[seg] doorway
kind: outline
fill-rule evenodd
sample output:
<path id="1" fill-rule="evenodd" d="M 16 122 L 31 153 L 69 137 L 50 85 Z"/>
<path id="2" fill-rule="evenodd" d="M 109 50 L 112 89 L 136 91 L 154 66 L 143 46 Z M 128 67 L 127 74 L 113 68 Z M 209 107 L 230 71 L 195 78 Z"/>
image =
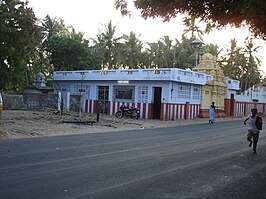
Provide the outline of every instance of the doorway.
<path id="1" fill-rule="evenodd" d="M 153 119 L 160 119 L 161 111 L 161 103 L 162 91 L 162 87 L 154 87 L 154 96 L 153 111 Z"/>
<path id="2" fill-rule="evenodd" d="M 99 86 L 98 89 L 98 100 L 100 103 L 98 107 L 99 108 L 99 112 L 102 113 L 108 113 L 108 107 L 109 91 L 109 86 Z"/>
<path id="3" fill-rule="evenodd" d="M 234 112 L 235 106 L 234 107 L 235 104 L 234 95 L 235 94 L 231 93 L 230 98 L 230 116 L 234 116 Z"/>

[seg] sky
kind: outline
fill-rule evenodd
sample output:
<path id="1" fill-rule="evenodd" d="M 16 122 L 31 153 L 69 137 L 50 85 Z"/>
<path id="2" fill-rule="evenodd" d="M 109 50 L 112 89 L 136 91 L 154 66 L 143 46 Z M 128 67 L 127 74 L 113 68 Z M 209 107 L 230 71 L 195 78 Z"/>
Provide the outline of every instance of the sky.
<path id="1" fill-rule="evenodd" d="M 116 26 L 116 37 L 120 36 L 123 34 L 128 34 L 132 31 L 137 34 L 142 42 L 154 42 L 166 35 L 170 36 L 171 39 L 181 39 L 181 36 L 185 28 L 182 21 L 182 17 L 180 16 L 170 20 L 170 22 L 165 22 L 160 18 L 149 19 L 145 20 L 141 18 L 140 11 L 133 8 L 132 0 L 128 0 L 131 13 L 131 17 L 122 17 L 119 10 L 115 10 L 114 0 L 35 0 L 28 0 L 30 8 L 31 6 L 37 18 L 43 19 L 46 15 L 50 15 L 53 18 L 60 18 L 64 20 L 67 26 L 73 26 L 76 31 L 83 32 L 86 39 L 95 38 L 98 33 L 103 31 L 106 24 L 111 21 L 114 26 Z M 229 41 L 234 38 L 236 38 L 239 46 L 243 46 L 245 38 L 251 35 L 247 29 L 230 28 L 229 26 L 221 30 L 213 30 L 210 34 L 203 36 L 203 42 L 206 44 L 217 44 L 221 48 L 229 47 Z M 262 59 L 266 54 L 266 41 L 257 38 L 254 42 L 257 46 L 261 46 L 257 55 L 262 62 L 261 66 L 259 67 L 266 75 L 266 58 Z"/>

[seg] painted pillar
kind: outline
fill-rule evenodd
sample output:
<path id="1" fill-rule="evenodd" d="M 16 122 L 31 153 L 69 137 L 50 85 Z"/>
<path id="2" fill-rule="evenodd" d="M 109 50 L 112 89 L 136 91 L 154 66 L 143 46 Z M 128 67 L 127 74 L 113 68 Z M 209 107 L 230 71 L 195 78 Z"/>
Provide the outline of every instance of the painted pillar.
<path id="1" fill-rule="evenodd" d="M 57 104 L 59 112 L 61 109 L 61 101 L 62 97 L 61 92 L 58 92 L 58 99 Z"/>
<path id="2" fill-rule="evenodd" d="M 68 110 L 69 112 L 70 108 L 70 92 L 67 92 L 66 106 L 66 110 Z"/>
<path id="3" fill-rule="evenodd" d="M 184 115 L 185 113 L 184 118 L 185 119 L 187 119 L 185 120 L 189 119 L 189 102 L 186 102 L 185 106 Z"/>

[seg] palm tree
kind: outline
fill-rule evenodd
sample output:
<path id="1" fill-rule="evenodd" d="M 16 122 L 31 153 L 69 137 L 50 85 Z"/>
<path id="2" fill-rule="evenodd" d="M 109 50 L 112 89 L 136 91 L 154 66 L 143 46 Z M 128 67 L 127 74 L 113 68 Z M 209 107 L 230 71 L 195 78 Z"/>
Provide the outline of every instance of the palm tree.
<path id="1" fill-rule="evenodd" d="M 145 48 L 143 52 L 141 54 L 139 62 L 140 66 L 140 68 L 151 68 L 152 64 L 153 57 L 151 55 L 150 50 L 149 48 Z"/>
<path id="2" fill-rule="evenodd" d="M 261 48 L 260 46 L 255 46 L 253 42 L 253 38 L 246 38 L 245 43 L 244 53 L 246 54 L 246 58 L 247 62 L 245 69 L 245 73 L 242 77 L 241 79 L 243 83 L 242 89 L 245 90 L 248 88 L 260 83 L 261 76 L 260 73 L 261 72 L 258 68 L 258 64 L 259 66 L 261 62 L 257 56 L 254 56 L 254 55 L 260 47 Z"/>
<path id="3" fill-rule="evenodd" d="M 43 21 L 42 19 L 43 37 L 43 45 L 46 46 L 49 41 L 50 41 L 52 37 L 59 34 L 63 32 L 68 32 L 68 30 L 65 25 L 65 23 L 63 19 L 51 18 L 48 14 Z"/>
<path id="4" fill-rule="evenodd" d="M 39 50 L 39 56 L 38 54 L 39 63 L 37 64 L 40 64 L 43 72 L 48 75 L 52 75 L 51 74 L 54 69 L 53 65 L 50 62 L 50 58 L 51 54 L 48 51 L 49 46 L 52 38 L 55 36 L 68 33 L 68 29 L 66 28 L 65 23 L 63 19 L 52 18 L 48 15 L 41 21 L 42 29 L 42 44 L 40 49 Z"/>
<path id="5" fill-rule="evenodd" d="M 149 47 L 146 52 L 149 52 L 151 62 L 151 66 L 153 67 L 160 68 L 173 67 L 174 63 L 175 56 L 174 52 L 175 52 L 174 46 L 172 44 L 173 41 L 168 37 L 170 36 L 164 36 L 164 37 L 159 39 L 157 42 L 158 43 L 148 43 Z"/>
<path id="6" fill-rule="evenodd" d="M 94 49 L 95 47 L 95 51 L 101 54 L 103 58 L 102 68 L 103 66 L 103 68 L 107 67 L 107 69 L 110 69 L 119 67 L 119 61 L 121 64 L 121 48 L 122 44 L 118 42 L 124 38 L 124 36 L 116 37 L 115 38 L 116 26 L 113 26 L 111 20 L 105 27 L 104 32 L 98 34 L 96 39 L 92 39 L 95 44 Z"/>
<path id="7" fill-rule="evenodd" d="M 191 41 L 192 43 L 193 38 L 189 39 L 184 36 L 183 35 L 182 40 L 180 43 L 177 39 L 176 42 L 176 44 L 174 48 L 175 50 L 175 67 L 186 69 L 187 68 L 193 68 L 195 59 L 195 55 L 194 51 L 191 46 Z"/>
<path id="8" fill-rule="evenodd" d="M 131 31 L 129 36 L 126 35 L 125 38 L 125 48 L 121 50 L 124 50 L 124 54 L 123 58 L 124 60 L 123 65 L 127 66 L 130 68 L 139 68 L 140 66 L 141 53 L 143 44 L 142 43 L 136 36 L 136 34 L 132 32 Z"/>
<path id="9" fill-rule="evenodd" d="M 195 39 L 197 35 L 202 41 L 202 36 L 204 33 L 205 32 L 201 30 L 199 26 L 199 22 L 196 21 L 196 17 L 194 16 L 190 16 L 188 17 L 184 17 L 183 21 L 185 26 L 188 28 L 184 30 L 182 36 L 184 36 L 190 33 L 191 33 L 190 39 L 191 38 Z"/>
<path id="10" fill-rule="evenodd" d="M 240 80 L 244 73 L 244 68 L 246 64 L 246 60 L 244 54 L 240 51 L 243 50 L 239 47 L 237 47 L 237 41 L 235 38 L 230 40 L 230 46 L 228 50 L 227 48 L 227 53 L 226 55 L 222 57 L 222 68 L 225 75 L 226 76 L 227 76 L 234 79 Z"/>
<path id="11" fill-rule="evenodd" d="M 153 68 L 155 67 L 159 67 L 157 63 L 157 59 L 156 58 L 158 55 L 158 47 L 157 43 L 147 43 L 149 47 L 145 49 L 147 50 L 144 51 L 146 51 L 150 58 L 150 67 Z"/>
<path id="12" fill-rule="evenodd" d="M 174 65 L 175 54 L 175 50 L 173 44 L 173 40 L 170 39 L 169 36 L 164 36 L 164 37 L 160 39 L 158 43 L 159 43 L 159 47 L 160 47 L 163 53 L 163 62 L 162 67 L 173 67 Z"/>
<path id="13" fill-rule="evenodd" d="M 230 42 L 230 47 L 231 48 L 227 49 L 227 54 L 223 57 L 222 58 L 223 62 L 222 67 L 224 74 L 229 77 L 235 79 L 240 80 L 240 85 L 241 91 L 243 91 L 256 84 L 259 84 L 260 82 L 261 77 L 260 72 L 261 72 L 258 68 L 259 63 L 260 65 L 260 60 L 253 54 L 257 52 L 257 51 L 260 46 L 254 46 L 252 38 L 246 38 L 245 42 L 245 46 L 244 49 L 239 47 L 237 47 L 237 43 L 236 39 L 232 39 Z"/>

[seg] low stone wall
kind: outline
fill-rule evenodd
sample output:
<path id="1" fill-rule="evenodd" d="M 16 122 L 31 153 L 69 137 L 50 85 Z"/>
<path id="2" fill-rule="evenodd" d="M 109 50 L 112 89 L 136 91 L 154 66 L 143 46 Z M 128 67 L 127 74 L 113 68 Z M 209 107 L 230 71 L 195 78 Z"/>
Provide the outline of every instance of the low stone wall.
<path id="1" fill-rule="evenodd" d="M 2 94 L 3 100 L 4 110 L 27 110 L 25 109 L 32 110 L 53 109 L 58 109 L 58 95 L 53 93 L 25 93 L 20 95 L 6 94 Z M 71 95 L 70 98 L 70 111 L 79 111 L 79 106 L 80 108 L 82 98 L 78 95 Z"/>
<path id="2" fill-rule="evenodd" d="M 23 101 L 24 103 L 27 107 L 27 109 L 37 110 L 49 108 L 53 109 L 57 109 L 57 102 L 58 98 L 57 94 L 39 93 L 27 93 L 23 94 Z"/>
<path id="3" fill-rule="evenodd" d="M 23 95 L 4 94 L 2 94 L 3 100 L 3 104 L 4 110 L 20 110 L 27 109 L 27 106 L 24 104 L 23 99 Z"/>

